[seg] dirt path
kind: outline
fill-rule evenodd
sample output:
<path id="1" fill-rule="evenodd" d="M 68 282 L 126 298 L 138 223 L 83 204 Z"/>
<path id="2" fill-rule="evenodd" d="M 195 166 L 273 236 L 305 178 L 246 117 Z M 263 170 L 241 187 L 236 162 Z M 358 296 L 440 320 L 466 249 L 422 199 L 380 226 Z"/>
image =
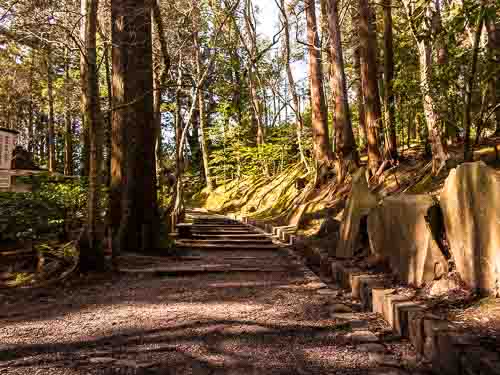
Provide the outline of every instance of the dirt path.
<path id="1" fill-rule="evenodd" d="M 197 217 L 198 228 L 192 238 L 183 240 L 175 258 L 127 256 L 122 261 L 130 272 L 75 280 L 57 290 L 41 290 L 28 294 L 0 295 L 0 357 L 0 374 L 288 374 L 377 374 L 381 375 L 426 374 L 423 370 L 414 367 L 415 361 L 409 344 L 393 338 L 382 321 L 375 315 L 355 312 L 357 307 L 341 291 L 327 287 L 286 250 L 246 228 L 227 224 L 219 219 Z M 221 239 L 215 247 L 207 246 L 207 239 Z"/>

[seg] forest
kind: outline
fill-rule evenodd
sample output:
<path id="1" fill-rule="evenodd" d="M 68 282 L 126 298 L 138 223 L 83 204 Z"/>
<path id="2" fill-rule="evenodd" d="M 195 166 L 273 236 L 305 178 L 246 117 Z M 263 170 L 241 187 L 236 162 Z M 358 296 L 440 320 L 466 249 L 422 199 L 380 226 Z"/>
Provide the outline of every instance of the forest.
<path id="1" fill-rule="evenodd" d="M 22 311 L 28 306 L 48 312 L 48 320 L 75 312 L 60 306 L 71 302 L 81 308 L 94 299 L 99 288 L 125 290 L 108 298 L 149 302 L 172 287 L 173 293 L 163 304 L 172 308 L 184 301 L 180 296 L 187 289 L 200 306 L 186 312 L 203 315 L 207 308 L 212 322 L 223 317 L 231 298 L 280 305 L 281 297 L 274 287 L 246 295 L 246 284 L 256 288 L 260 273 L 279 274 L 294 267 L 282 248 L 290 249 L 325 287 L 333 288 L 331 319 L 347 318 L 347 335 L 356 348 L 342 368 L 338 350 L 326 355 L 336 359 L 334 367 L 294 357 L 294 369 L 282 373 L 355 373 L 360 347 L 371 342 L 372 327 L 358 343 L 352 315 L 363 310 L 363 285 L 357 298 L 352 276 L 354 267 L 396 280 L 398 293 L 428 302 L 455 323 L 460 315 L 464 326 L 496 340 L 500 337 L 500 256 L 500 198 L 500 1 L 493 0 L 0 0 L 0 296 L 12 310 L 0 314 L 22 338 L 23 349 L 35 357 L 40 339 L 18 324 L 42 318 Z M 237 360 L 236 373 L 252 373 L 247 366 L 276 374 L 279 366 L 251 359 L 203 360 L 203 367 L 189 371 L 177 363 L 195 363 L 188 349 L 181 359 L 174 356 L 167 361 L 175 373 L 220 373 Z M 482 364 L 470 371 L 468 358 L 455 361 L 431 351 L 430 360 L 399 368 L 418 375 L 422 364 L 444 374 L 490 374 Z M 0 325 L 0 364 L 24 374 L 29 369 L 19 362 L 28 357 L 7 346 L 17 344 Z M 81 373 L 110 365 L 128 369 L 126 348 L 121 358 L 96 354 Z M 271 311 L 267 329 L 276 331 L 278 345 L 287 345 L 282 320 L 292 312 Z M 323 320 L 314 303 L 289 295 L 289 304 L 303 303 L 303 320 Z M 403 346 L 391 349 L 380 337 L 367 351 L 373 357 L 377 344 L 406 364 Z M 232 274 L 244 272 L 239 286 L 222 293 L 210 283 L 229 283 Z M 128 311 L 141 336 L 148 335 L 141 317 L 146 309 Z M 392 327 L 425 353 L 422 334 L 413 342 L 411 329 Z M 70 345 L 62 350 L 49 349 L 49 367 L 61 361 L 60 352 L 83 350 Z M 138 363 L 160 364 L 150 351 L 147 359 L 136 359 L 134 374 L 150 373 Z M 97 328 L 96 337 L 114 331 L 103 320 Z M 294 269 L 278 283 L 296 283 Z M 108 337 L 113 347 L 123 345 L 117 335 Z M 226 307 L 207 307 L 209 296 Z M 368 305 L 377 313 L 375 290 Z M 374 367 L 388 365 L 387 353 Z M 308 334 L 294 327 L 293 338 Z M 154 312 L 152 325 L 162 324 Z M 103 346 L 98 339 L 84 345 Z M 489 315 L 486 325 L 474 323 Z M 247 350 L 240 341 L 235 352 Z M 207 295 L 196 297 L 202 285 Z M 331 330 L 343 330 L 337 320 Z M 138 290 L 132 293 L 124 284 L 128 283 Z M 270 356 L 280 358 L 286 348 Z M 252 324 L 236 319 L 232 324 Z"/>

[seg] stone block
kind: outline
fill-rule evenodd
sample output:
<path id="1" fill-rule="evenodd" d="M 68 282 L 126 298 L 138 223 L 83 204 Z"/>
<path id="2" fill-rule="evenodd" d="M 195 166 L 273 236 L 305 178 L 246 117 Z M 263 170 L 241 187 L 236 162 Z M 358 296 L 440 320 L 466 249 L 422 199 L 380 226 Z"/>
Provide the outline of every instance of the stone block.
<path id="1" fill-rule="evenodd" d="M 399 301 L 394 304 L 394 323 L 393 328 L 401 337 L 408 338 L 410 334 L 410 318 L 412 312 L 421 312 L 425 311 L 425 306 L 420 303 L 413 301 Z"/>
<path id="2" fill-rule="evenodd" d="M 377 196 L 370 191 L 365 175 L 366 171 L 365 168 L 360 168 L 354 175 L 352 179 L 352 187 L 343 215 L 340 227 L 339 238 L 338 244 L 335 255 L 340 258 L 352 258 L 355 252 L 359 246 L 361 237 L 360 228 L 363 217 L 367 216 L 371 209 L 377 206 L 378 202 Z"/>
<path id="3" fill-rule="evenodd" d="M 380 313 L 383 317 L 384 315 L 384 308 L 386 301 L 385 296 L 394 293 L 395 289 L 382 289 L 374 288 L 372 291 L 372 300 L 373 312 Z"/>
<path id="4" fill-rule="evenodd" d="M 364 273 L 353 273 L 350 277 L 350 281 L 352 294 L 352 298 L 358 299 L 360 300 L 361 299 L 363 283 L 368 280 L 370 280 L 379 277 L 376 275 Z"/>
<path id="5" fill-rule="evenodd" d="M 451 251 L 455 261 L 457 270 L 467 285 L 472 288 L 478 288 L 486 294 L 495 295 L 499 293 L 496 281 L 500 275 L 500 201 L 499 197 L 500 187 L 500 175 L 494 170 L 482 162 L 465 163 L 450 172 L 440 196 L 440 204 L 443 212 L 444 224 Z"/>
<path id="6" fill-rule="evenodd" d="M 387 259 L 391 269 L 401 281 L 411 285 L 421 286 L 425 283 L 433 280 L 442 274 L 443 270 L 447 270 L 447 260 L 434 239 L 426 218 L 429 214 L 429 210 L 436 204 L 433 198 L 428 195 L 400 195 L 396 197 L 388 197 L 376 208 L 371 210 L 368 220 L 368 231 L 370 247 L 372 253 Z"/>
<path id="7" fill-rule="evenodd" d="M 380 274 L 379 277 L 367 278 L 360 280 L 360 298 L 362 307 L 364 311 L 372 311 L 373 309 L 372 298 L 373 300 L 372 290 L 376 288 L 382 288 L 386 285 Z"/>

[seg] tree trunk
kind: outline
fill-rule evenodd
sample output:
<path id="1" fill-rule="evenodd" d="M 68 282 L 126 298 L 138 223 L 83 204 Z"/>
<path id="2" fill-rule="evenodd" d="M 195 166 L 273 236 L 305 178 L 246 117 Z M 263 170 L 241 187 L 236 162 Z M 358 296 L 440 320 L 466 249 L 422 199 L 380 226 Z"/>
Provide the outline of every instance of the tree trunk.
<path id="1" fill-rule="evenodd" d="M 105 47 L 104 56 L 104 62 L 106 83 L 107 87 L 108 98 L 108 112 L 106 118 L 105 148 L 107 157 L 105 164 L 105 175 L 106 177 L 105 182 L 106 186 L 110 187 L 111 179 L 112 141 L 112 88 L 111 75 L 112 77 L 109 55 L 110 46 L 106 43 Z"/>
<path id="2" fill-rule="evenodd" d="M 394 68 L 393 34 L 392 19 L 392 0 L 385 0 L 384 3 L 384 81 L 384 92 L 386 129 L 388 133 L 388 139 L 387 146 L 388 156 L 393 160 L 398 160 L 395 113 L 395 103 L 393 90 Z"/>
<path id="3" fill-rule="evenodd" d="M 55 148 L 54 109 L 53 81 L 52 62 L 52 52 L 50 47 L 48 47 L 47 54 L 47 81 L 48 103 L 49 110 L 48 125 L 48 168 L 50 172 L 55 172 L 56 168 L 56 152 Z"/>
<path id="4" fill-rule="evenodd" d="M 73 175 L 74 171 L 73 160 L 72 123 L 70 103 L 70 58 L 69 51 L 66 49 L 65 79 L 66 90 L 65 107 L 66 107 L 65 114 L 65 155 L 64 174 L 68 176 Z"/>
<path id="5" fill-rule="evenodd" d="M 154 99 L 155 121 L 155 151 L 157 175 L 159 175 L 161 171 L 163 155 L 162 150 L 161 116 L 162 93 L 163 93 L 162 87 L 166 81 L 168 73 L 170 69 L 170 58 L 168 53 L 166 39 L 165 40 L 163 21 L 160 5 L 160 0 L 153 0 L 153 12 L 154 24 L 156 27 L 156 31 L 155 35 L 160 45 L 161 52 L 163 63 L 163 67 L 161 70 L 155 69 L 154 86 Z M 161 183 L 161 179 L 159 179 L 159 183 Z"/>
<path id="6" fill-rule="evenodd" d="M 488 52 L 491 63 L 491 68 L 497 70 L 497 74 L 492 74 L 488 82 L 492 106 L 495 108 L 495 112 L 496 126 L 495 135 L 500 137 L 500 74 L 498 71 L 500 64 L 500 41 L 498 35 L 496 24 L 496 18 L 494 14 L 486 19 L 486 24 L 488 35 Z"/>
<path id="7" fill-rule="evenodd" d="M 28 152 L 33 153 L 35 144 L 34 133 L 34 115 L 33 94 L 33 90 L 34 68 L 34 53 L 32 50 L 31 53 L 30 78 L 29 96 L 30 95 L 29 99 L 28 118 Z"/>
<path id="8" fill-rule="evenodd" d="M 89 133 L 90 148 L 89 153 L 90 160 L 87 217 L 86 230 L 80 240 L 80 269 L 85 272 L 103 267 L 104 257 L 102 244 L 104 231 L 101 215 L 102 185 L 102 153 L 103 127 L 102 115 L 100 105 L 99 79 L 98 74 L 96 43 L 98 0 L 87 0 L 86 9 L 86 20 L 85 53 L 86 67 L 85 101 L 86 106 L 84 114 Z"/>
<path id="9" fill-rule="evenodd" d="M 340 160 L 352 160 L 358 163 L 358 158 L 352 126 L 348 100 L 347 86 L 344 65 L 338 9 L 338 0 L 329 0 L 328 11 L 328 22 L 330 41 L 331 73 L 331 83 L 332 93 L 335 99 L 334 125 L 336 129 L 335 134 L 336 153 Z"/>
<path id="10" fill-rule="evenodd" d="M 88 128 L 87 124 L 85 122 L 85 112 L 87 105 L 86 101 L 87 99 L 86 95 L 87 73 L 88 68 L 85 53 L 80 53 L 80 72 L 81 88 L 82 90 L 80 104 L 82 116 L 82 143 L 81 162 L 82 166 L 81 173 L 82 176 L 89 176 L 90 162 L 90 142 Z M 82 45 L 82 50 L 85 50 L 85 40 L 87 32 L 87 0 L 81 0 L 80 31 L 80 41 Z"/>
<path id="11" fill-rule="evenodd" d="M 359 29 L 361 72 L 361 76 L 363 93 L 365 112 L 365 117 L 367 132 L 368 158 L 368 168 L 374 176 L 378 170 L 381 163 L 381 156 L 379 148 L 378 134 L 378 130 L 381 120 L 381 109 L 379 91 L 377 79 L 376 38 L 375 32 L 371 20 L 371 9 L 367 0 L 359 0 Z"/>
<path id="12" fill-rule="evenodd" d="M 113 222 L 113 250 L 136 250 L 145 251 L 157 245 L 158 221 L 156 198 L 155 153 L 154 147 L 155 131 L 153 105 L 153 87 L 151 9 L 147 0 L 112 0 L 111 7 L 112 14 L 113 70 L 113 94 L 114 100 L 113 123 L 113 148 L 111 200 L 112 218 L 120 218 L 119 227 Z M 121 197 L 121 203 L 117 204 L 118 199 L 117 192 Z M 119 205 L 120 211 L 115 212 Z"/>
<path id="13" fill-rule="evenodd" d="M 472 101 L 473 87 L 476 74 L 480 39 L 482 32 L 484 16 L 484 0 L 483 1 L 479 13 L 479 17 L 477 22 L 472 49 L 472 53 L 471 70 L 468 78 L 466 81 L 466 93 L 464 103 L 464 127 L 465 131 L 464 154 L 464 161 L 469 162 L 473 162 L 473 150 L 471 146 L 470 132 L 471 132 L 472 121 L 471 117 Z"/>
<path id="14" fill-rule="evenodd" d="M 300 108 L 299 98 L 296 91 L 296 87 L 290 63 L 291 58 L 290 43 L 290 30 L 287 11 L 286 8 L 285 0 L 281 0 L 280 7 L 285 37 L 285 42 L 284 46 L 285 50 L 285 62 L 288 81 L 288 86 L 290 94 L 292 98 L 292 107 L 297 123 L 296 130 L 298 146 L 301 160 L 308 171 L 309 171 L 309 166 L 305 157 L 303 147 L 302 136 L 304 125 L 304 123 Z"/>
<path id="15" fill-rule="evenodd" d="M 199 129 L 199 139 L 201 148 L 202 164 L 203 172 L 208 190 L 210 191 L 214 190 L 214 186 L 209 168 L 209 154 L 208 141 L 206 131 L 206 121 L 207 117 L 204 92 L 201 89 L 197 97 L 198 103 Z M 200 48 L 198 31 L 196 31 L 194 36 L 197 80 L 200 80 L 202 73 L 202 65 L 203 63 Z"/>
<path id="16" fill-rule="evenodd" d="M 362 84 L 361 73 L 360 48 L 358 43 L 354 43 L 353 53 L 354 73 L 355 81 L 354 83 L 357 101 L 359 124 L 358 124 L 362 141 L 361 143 L 361 138 L 358 143 L 362 144 L 366 147 L 367 143 L 366 117 L 365 114 L 364 102 Z M 359 16 L 358 7 L 352 7 L 352 22 L 355 27 L 359 26 Z"/>
<path id="17" fill-rule="evenodd" d="M 442 131 L 439 125 L 439 120 L 438 115 L 435 110 L 436 106 L 434 98 L 431 92 L 432 73 L 432 49 L 430 40 L 426 38 L 418 43 L 419 53 L 420 83 L 423 96 L 423 100 L 424 112 L 426 119 L 428 133 L 433 161 L 432 173 L 436 174 L 441 170 L 445 163 L 447 158 L 442 143 Z"/>
<path id="18" fill-rule="evenodd" d="M 315 0 L 304 0 L 307 25 L 307 33 L 309 60 L 308 64 L 311 95 L 312 124 L 313 140 L 313 145 L 315 157 L 318 161 L 329 161 L 333 159 L 331 144 L 329 137 L 328 123 L 323 86 L 323 76 L 321 62 L 320 46 L 316 19 L 315 10 Z"/>

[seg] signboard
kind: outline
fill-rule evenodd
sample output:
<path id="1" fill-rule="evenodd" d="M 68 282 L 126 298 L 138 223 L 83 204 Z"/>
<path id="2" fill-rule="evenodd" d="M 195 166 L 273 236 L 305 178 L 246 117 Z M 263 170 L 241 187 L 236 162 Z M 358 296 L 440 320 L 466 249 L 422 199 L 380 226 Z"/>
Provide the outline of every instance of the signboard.
<path id="1" fill-rule="evenodd" d="M 0 128 L 0 169 L 10 169 L 11 163 L 12 153 L 17 143 L 18 132 L 13 130 L 8 129 Z"/>

